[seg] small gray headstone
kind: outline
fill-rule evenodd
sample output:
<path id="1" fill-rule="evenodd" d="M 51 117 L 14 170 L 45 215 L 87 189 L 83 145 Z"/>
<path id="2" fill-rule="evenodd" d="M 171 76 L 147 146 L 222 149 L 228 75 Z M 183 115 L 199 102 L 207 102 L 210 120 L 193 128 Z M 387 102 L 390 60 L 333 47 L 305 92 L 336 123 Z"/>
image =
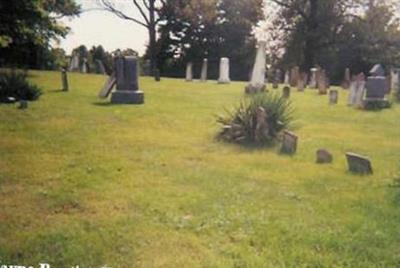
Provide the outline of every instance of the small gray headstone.
<path id="1" fill-rule="evenodd" d="M 288 131 L 284 131 L 283 136 L 282 146 L 281 149 L 281 153 L 288 154 L 293 154 L 296 152 L 297 148 L 298 137 L 293 133 Z"/>
<path id="2" fill-rule="evenodd" d="M 316 158 L 317 156 L 316 163 L 320 164 L 331 163 L 333 161 L 333 157 L 331 153 L 328 151 L 324 149 L 319 149 L 316 153 Z"/>
<path id="3" fill-rule="evenodd" d="M 346 152 L 346 157 L 348 165 L 349 171 L 354 173 L 363 174 L 371 174 L 373 173 L 372 166 L 370 160 L 366 157 L 356 154 L 349 152 L 347 154 Z"/>
<path id="4" fill-rule="evenodd" d="M 334 105 L 332 104 L 337 104 L 338 102 L 338 91 L 336 90 L 330 90 L 329 93 L 329 104 Z"/>
<path id="5" fill-rule="evenodd" d="M 291 88 L 289 86 L 285 86 L 283 89 L 283 95 L 282 93 L 283 98 L 290 98 L 290 94 Z"/>

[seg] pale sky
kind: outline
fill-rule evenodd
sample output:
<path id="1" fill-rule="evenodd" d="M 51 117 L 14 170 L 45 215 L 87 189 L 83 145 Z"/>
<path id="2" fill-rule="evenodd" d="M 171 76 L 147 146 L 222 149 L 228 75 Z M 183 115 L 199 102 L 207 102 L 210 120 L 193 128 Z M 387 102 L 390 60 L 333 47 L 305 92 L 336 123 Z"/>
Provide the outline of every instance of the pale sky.
<path id="1" fill-rule="evenodd" d="M 67 54 L 70 54 L 72 50 L 82 44 L 87 46 L 89 50 L 94 45 L 102 45 L 104 49 L 110 52 L 118 48 L 122 49 L 129 48 L 136 50 L 141 56 L 145 52 L 147 41 L 148 43 L 148 34 L 146 28 L 129 21 L 121 19 L 106 11 L 95 11 L 83 12 L 79 17 L 71 19 L 63 19 L 62 22 L 71 28 L 71 32 L 67 35 L 66 39 L 61 39 L 60 47 L 66 50 Z M 97 6 L 96 5 L 96 0 L 76 0 L 77 3 L 81 4 L 83 10 Z M 134 10 L 129 2 L 123 7 L 129 14 L 129 10 Z"/>

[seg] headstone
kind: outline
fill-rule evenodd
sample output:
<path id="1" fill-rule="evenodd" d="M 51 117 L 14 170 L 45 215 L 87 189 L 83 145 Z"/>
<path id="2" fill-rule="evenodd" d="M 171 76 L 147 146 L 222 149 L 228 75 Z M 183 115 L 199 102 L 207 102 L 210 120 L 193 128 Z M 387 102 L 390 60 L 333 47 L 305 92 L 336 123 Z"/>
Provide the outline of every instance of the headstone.
<path id="1" fill-rule="evenodd" d="M 359 75 L 353 77 L 353 81 L 351 83 L 349 96 L 348 101 L 348 105 L 352 106 L 354 105 L 361 108 L 363 99 L 365 87 L 365 76 L 363 73 L 357 74 Z"/>
<path id="2" fill-rule="evenodd" d="M 104 65 L 102 61 L 98 59 L 95 60 L 96 64 L 96 73 L 100 74 L 104 74 L 102 75 L 106 74 L 106 71 Z"/>
<path id="3" fill-rule="evenodd" d="M 321 70 L 318 76 L 318 91 L 320 95 L 324 95 L 327 94 L 327 79 L 326 72 L 325 70 Z"/>
<path id="4" fill-rule="evenodd" d="M 342 83 L 342 88 L 348 90 L 350 86 L 351 82 L 351 73 L 349 68 L 346 68 L 345 71 L 344 79 Z"/>
<path id="5" fill-rule="evenodd" d="M 316 68 L 312 68 L 310 69 L 311 75 L 309 86 L 311 88 L 317 88 L 317 73 L 318 69 Z"/>
<path id="6" fill-rule="evenodd" d="M 188 62 L 186 66 L 186 72 L 185 81 L 188 82 L 192 82 L 193 80 L 193 66 L 192 62 Z"/>
<path id="7" fill-rule="evenodd" d="M 296 66 L 291 69 L 290 80 L 290 86 L 292 87 L 296 87 L 297 85 L 297 84 L 299 77 L 299 68 L 300 67 Z"/>
<path id="8" fill-rule="evenodd" d="M 371 174 L 373 173 L 372 166 L 370 160 L 366 157 L 356 154 L 349 152 L 347 154 L 346 152 L 346 157 L 348 165 L 349 171 L 353 173 L 364 174 Z"/>
<path id="9" fill-rule="evenodd" d="M 24 100 L 20 100 L 19 103 L 18 109 L 27 109 L 28 107 L 28 101 Z"/>
<path id="10" fill-rule="evenodd" d="M 155 70 L 155 74 L 154 78 L 156 82 L 160 82 L 161 80 L 160 70 L 158 68 Z"/>
<path id="11" fill-rule="evenodd" d="M 62 68 L 61 71 L 61 77 L 62 87 L 62 91 L 68 91 L 69 89 L 68 80 L 66 68 Z"/>
<path id="12" fill-rule="evenodd" d="M 268 115 L 263 107 L 261 107 L 261 106 L 257 108 L 256 113 L 256 126 L 254 135 L 255 137 L 255 141 L 258 143 L 260 143 L 264 141 L 269 135 L 268 116 Z"/>
<path id="13" fill-rule="evenodd" d="M 318 149 L 316 153 L 316 163 L 320 164 L 331 163 L 333 161 L 333 157 L 331 153 L 328 151 L 324 149 Z"/>
<path id="14" fill-rule="evenodd" d="M 287 71 L 286 70 L 284 80 L 284 84 L 289 85 L 290 83 L 290 73 L 291 72 Z"/>
<path id="15" fill-rule="evenodd" d="M 293 133 L 288 131 L 284 131 L 283 136 L 282 146 L 281 149 L 281 153 L 288 154 L 293 154 L 296 152 L 297 148 L 298 137 Z"/>
<path id="16" fill-rule="evenodd" d="M 75 50 L 72 54 L 69 67 L 69 71 L 72 72 L 76 72 L 80 71 L 79 61 L 80 63 L 79 55 Z"/>
<path id="17" fill-rule="evenodd" d="M 289 86 L 285 86 L 283 89 L 283 98 L 290 98 L 290 90 L 291 90 Z"/>
<path id="18" fill-rule="evenodd" d="M 304 91 L 305 86 L 305 82 L 302 77 L 301 74 L 298 80 L 297 78 L 297 91 L 302 92 Z"/>
<path id="19" fill-rule="evenodd" d="M 230 83 L 230 67 L 229 58 L 224 57 L 220 59 L 219 77 L 218 82 L 220 84 L 225 84 Z"/>
<path id="20" fill-rule="evenodd" d="M 381 107 L 385 107 L 390 103 L 385 99 L 385 95 L 387 90 L 387 81 L 384 75 L 385 75 L 383 68 L 380 64 L 376 64 L 370 71 L 371 76 L 368 77 L 365 87 L 366 90 L 365 97 L 363 104 L 364 107 L 368 107 L 369 105 L 373 105 L 377 104 Z"/>
<path id="21" fill-rule="evenodd" d="M 115 58 L 116 82 L 116 91 L 112 93 L 111 103 L 118 104 L 144 104 L 144 93 L 138 89 L 138 67 L 137 58 L 133 56 L 127 56 L 123 57 L 119 56 Z"/>
<path id="22" fill-rule="evenodd" d="M 266 86 L 265 82 L 266 64 L 266 41 L 262 41 L 258 43 L 257 55 L 256 56 L 251 78 L 250 82 L 247 86 L 246 85 L 245 92 L 249 94 L 262 92 L 265 91 Z"/>
<path id="23" fill-rule="evenodd" d="M 338 90 L 331 89 L 330 91 L 329 89 L 329 104 L 333 105 L 338 103 Z"/>
<path id="24" fill-rule="evenodd" d="M 88 62 L 86 58 L 84 58 L 83 61 L 81 71 L 83 73 L 88 73 Z"/>
<path id="25" fill-rule="evenodd" d="M 115 73 L 113 73 L 106 82 L 103 87 L 99 93 L 99 98 L 107 98 L 111 92 L 113 88 L 116 83 L 116 78 Z"/>
<path id="26" fill-rule="evenodd" d="M 203 62 L 201 71 L 201 75 L 200 80 L 201 82 L 205 82 L 207 81 L 208 71 L 208 59 L 204 58 L 206 59 L 203 59 Z"/>
<path id="27" fill-rule="evenodd" d="M 280 83 L 281 83 L 281 71 L 282 70 L 279 69 L 275 70 L 273 80 L 273 89 L 277 89 L 278 88 Z"/>

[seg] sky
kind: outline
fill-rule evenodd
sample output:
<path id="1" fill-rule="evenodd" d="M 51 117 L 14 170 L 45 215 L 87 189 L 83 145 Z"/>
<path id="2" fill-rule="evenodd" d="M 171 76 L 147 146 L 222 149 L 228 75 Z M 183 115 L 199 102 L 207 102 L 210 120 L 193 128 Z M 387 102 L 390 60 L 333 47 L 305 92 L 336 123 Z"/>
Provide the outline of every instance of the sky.
<path id="1" fill-rule="evenodd" d="M 92 45 L 102 45 L 106 51 L 112 51 L 118 49 L 130 48 L 136 51 L 141 55 L 145 52 L 147 41 L 148 43 L 148 34 L 146 28 L 129 21 L 124 20 L 109 12 L 96 10 L 92 11 L 84 12 L 78 17 L 72 18 L 66 18 L 61 21 L 72 29 L 65 39 L 61 39 L 61 42 L 58 46 L 64 49 L 69 55 L 72 50 L 82 44 L 88 47 L 89 50 Z M 82 5 L 82 9 L 85 10 L 96 6 L 96 0 L 76 0 L 76 2 Z M 134 10 L 131 4 L 129 3 L 121 7 L 128 12 L 128 10 Z M 132 15 L 136 13 L 133 11 Z"/>

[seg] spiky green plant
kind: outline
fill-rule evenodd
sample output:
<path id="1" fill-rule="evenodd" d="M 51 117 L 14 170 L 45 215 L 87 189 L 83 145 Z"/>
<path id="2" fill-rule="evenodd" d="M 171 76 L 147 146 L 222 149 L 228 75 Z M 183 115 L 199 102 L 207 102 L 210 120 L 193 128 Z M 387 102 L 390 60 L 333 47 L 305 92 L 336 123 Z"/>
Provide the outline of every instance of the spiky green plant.
<path id="1" fill-rule="evenodd" d="M 34 100 L 38 99 L 41 94 L 41 90 L 35 85 L 30 84 L 27 80 L 27 73 L 23 71 L 11 70 L 0 70 L 0 102 L 6 101 L 7 97 L 12 97 L 18 100 Z"/>
<path id="2" fill-rule="evenodd" d="M 231 111 L 226 110 L 226 114 L 222 116 L 217 116 L 217 122 L 222 125 L 222 130 L 218 133 L 218 137 L 224 141 L 241 143 L 245 142 L 261 144 L 270 144 L 278 138 L 279 133 L 288 128 L 289 124 L 293 119 L 292 114 L 293 110 L 290 101 L 277 94 L 269 93 L 262 93 L 243 99 L 238 106 Z M 265 117 L 260 123 L 260 118 L 256 115 L 261 112 L 261 113 L 265 112 Z M 260 132 L 260 125 L 262 125 L 264 130 Z"/>

